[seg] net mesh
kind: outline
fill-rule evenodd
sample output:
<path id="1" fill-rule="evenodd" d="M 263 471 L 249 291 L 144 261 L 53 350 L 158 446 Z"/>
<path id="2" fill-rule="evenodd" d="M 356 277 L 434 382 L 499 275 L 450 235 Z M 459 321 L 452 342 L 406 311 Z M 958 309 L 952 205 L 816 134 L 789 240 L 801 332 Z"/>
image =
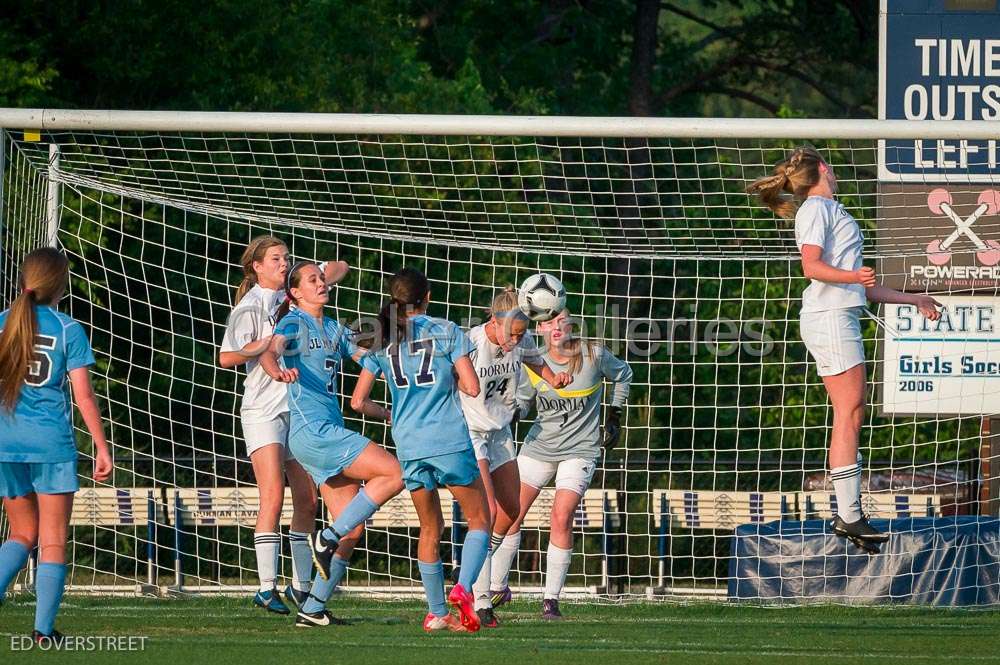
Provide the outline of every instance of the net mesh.
<path id="1" fill-rule="evenodd" d="M 738 523 L 828 515 L 830 487 L 824 473 L 832 407 L 798 334 L 802 280 L 792 228 L 748 197 L 744 188 L 799 142 L 767 140 L 361 136 L 61 132 L 28 142 L 18 133 L 3 133 L 7 155 L 3 190 L 4 296 L 13 295 L 17 261 L 46 238 L 45 202 L 50 182 L 59 188 L 58 242 L 71 257 L 72 281 L 66 310 L 87 325 L 98 361 L 93 373 L 117 462 L 112 488 L 131 488 L 107 516 L 101 494 L 84 488 L 76 501 L 92 514 L 73 519 L 70 584 L 105 590 L 145 584 L 194 591 L 256 587 L 253 545 L 253 476 L 238 422 L 242 374 L 218 367 L 216 357 L 239 278 L 238 257 L 252 237 L 268 232 L 285 239 L 294 258 L 346 260 L 353 271 L 332 293 L 329 314 L 349 323 L 377 314 L 386 278 L 405 264 L 425 271 L 432 283 L 433 313 L 468 326 L 480 323 L 495 291 L 542 269 L 560 278 L 587 332 L 630 363 L 635 372 L 620 447 L 603 455 L 591 487 L 594 509 L 580 512 L 568 589 L 628 598 L 725 594 L 733 530 Z M 881 415 L 882 372 L 870 361 L 871 403 L 862 433 L 867 511 L 895 517 L 900 494 L 919 510 L 949 514 L 975 512 L 982 416 Z M 867 258 L 878 258 L 883 276 L 908 281 L 911 273 L 886 261 L 921 256 L 942 215 L 926 207 L 888 234 L 883 218 L 912 209 L 913 192 L 879 189 L 874 141 L 844 140 L 816 144 L 839 176 L 839 198 L 863 226 Z M 344 587 L 402 594 L 417 587 L 416 529 L 402 516 L 394 526 L 369 525 Z M 541 583 L 548 528 L 526 528 L 511 585 L 536 590 Z M 340 397 L 348 426 L 393 449 L 385 427 L 357 416 Z M 876 359 L 886 331 L 868 318 L 862 323 L 867 358 Z M 340 395 L 351 394 L 356 368 L 346 368 Z M 89 455 L 86 428 L 79 427 L 80 450 Z M 952 253 L 970 255 L 977 247 L 958 243 Z M 58 162 L 50 164 L 49 143 L 58 144 Z M 291 570 L 285 543 L 282 572 Z M 973 199 L 985 187 L 966 185 Z"/>

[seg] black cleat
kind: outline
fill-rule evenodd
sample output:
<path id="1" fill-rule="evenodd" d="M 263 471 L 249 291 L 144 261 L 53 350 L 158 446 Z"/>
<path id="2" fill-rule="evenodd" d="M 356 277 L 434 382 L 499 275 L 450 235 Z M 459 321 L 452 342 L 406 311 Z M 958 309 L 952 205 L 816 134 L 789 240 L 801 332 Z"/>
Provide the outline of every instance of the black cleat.
<path id="1" fill-rule="evenodd" d="M 52 633 L 47 635 L 42 633 L 37 630 L 33 630 L 32 635 L 32 642 L 37 645 L 48 647 L 53 646 L 57 647 L 61 646 L 65 638 L 62 634 L 55 630 L 52 631 Z"/>
<path id="2" fill-rule="evenodd" d="M 325 530 L 321 529 L 313 534 L 310 540 L 312 558 L 318 573 L 324 581 L 328 581 L 330 577 L 330 567 L 333 556 L 337 548 L 339 539 L 333 540 L 326 538 L 323 534 Z"/>
<path id="3" fill-rule="evenodd" d="M 286 605 L 292 606 L 296 608 L 301 608 L 309 596 L 308 592 L 298 590 L 290 585 L 287 585 L 284 591 L 284 596 L 286 600 Z"/>
<path id="4" fill-rule="evenodd" d="M 887 542 L 889 538 L 888 534 L 880 532 L 873 528 L 864 515 L 857 521 L 850 523 L 846 522 L 837 514 L 830 524 L 835 534 L 848 540 L 861 549 L 871 554 L 880 554 L 879 544 Z"/>
<path id="5" fill-rule="evenodd" d="M 869 554 L 878 554 L 881 552 L 879 545 L 872 541 L 867 541 L 857 537 L 847 537 L 847 539 L 857 547 L 863 550 Z"/>
<path id="6" fill-rule="evenodd" d="M 476 611 L 480 621 L 480 626 L 487 628 L 495 628 L 499 626 L 498 620 L 492 608 L 481 608 Z"/>
<path id="7" fill-rule="evenodd" d="M 300 610 L 297 614 L 295 624 L 296 627 L 307 628 L 321 627 L 335 625 L 348 625 L 347 621 L 333 616 L 330 612 L 324 609 L 318 612 L 312 613 L 307 613 Z"/>
<path id="8" fill-rule="evenodd" d="M 847 538 L 855 538 L 876 543 L 883 543 L 889 540 L 888 534 L 883 533 L 872 527 L 864 515 L 857 521 L 850 523 L 845 522 L 838 514 L 833 520 L 831 525 L 835 533 L 839 536 Z"/>

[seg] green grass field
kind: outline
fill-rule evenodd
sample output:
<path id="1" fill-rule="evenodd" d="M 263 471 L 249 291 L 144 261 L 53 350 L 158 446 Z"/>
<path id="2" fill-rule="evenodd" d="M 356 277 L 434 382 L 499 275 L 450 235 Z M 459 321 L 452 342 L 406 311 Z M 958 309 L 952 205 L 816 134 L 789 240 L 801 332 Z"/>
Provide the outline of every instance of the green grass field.
<path id="1" fill-rule="evenodd" d="M 68 596 L 57 625 L 63 633 L 75 635 L 127 635 L 148 637 L 144 652 L 67 653 L 11 652 L 11 636 L 31 631 L 34 603 L 16 599 L 0 608 L 0 662 L 79 662 L 214 665 L 284 662 L 357 663 L 364 665 L 422 663 L 501 663 L 505 665 L 605 663 L 807 663 L 811 665 L 852 662 L 1000 663 L 1000 612 L 893 608 L 808 607 L 772 609 L 718 604 L 601 606 L 565 604 L 566 621 L 556 624 L 540 621 L 537 602 L 517 602 L 502 611 L 503 626 L 472 635 L 450 634 L 425 635 L 420 626 L 425 606 L 416 602 L 381 602 L 352 598 L 335 598 L 330 608 L 353 623 L 349 626 L 296 631 L 290 618 L 262 614 L 243 599 L 226 598 L 165 600 Z"/>

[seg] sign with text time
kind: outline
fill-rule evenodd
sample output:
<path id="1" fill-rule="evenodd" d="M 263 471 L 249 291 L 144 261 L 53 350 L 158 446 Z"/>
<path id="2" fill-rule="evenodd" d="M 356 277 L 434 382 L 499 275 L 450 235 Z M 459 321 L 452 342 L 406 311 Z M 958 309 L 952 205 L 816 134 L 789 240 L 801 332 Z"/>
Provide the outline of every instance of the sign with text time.
<path id="1" fill-rule="evenodd" d="M 886 119 L 927 120 L 973 120 L 1000 121 L 1000 9 L 997 2 L 942 0 L 883 0 L 880 21 L 881 39 L 879 116 Z M 879 153 L 879 178 L 884 181 L 925 182 L 988 182 L 1000 178 L 1000 135 L 995 138 L 978 140 L 966 139 L 930 140 L 919 139 L 881 141 Z"/>
<path id="2" fill-rule="evenodd" d="M 882 373 L 883 412 L 889 414 L 966 415 L 986 415 L 1000 413 L 1000 298 L 972 296 L 941 296 L 937 299 L 944 304 L 941 319 L 935 322 L 927 320 L 912 305 L 886 305 L 885 310 L 884 351 Z"/>

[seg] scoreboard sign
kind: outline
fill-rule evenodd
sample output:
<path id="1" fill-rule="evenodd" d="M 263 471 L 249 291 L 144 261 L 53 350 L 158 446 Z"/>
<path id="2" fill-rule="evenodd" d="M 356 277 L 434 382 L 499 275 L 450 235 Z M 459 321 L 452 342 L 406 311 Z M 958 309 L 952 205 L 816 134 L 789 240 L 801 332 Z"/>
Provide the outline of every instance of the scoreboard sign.
<path id="1" fill-rule="evenodd" d="M 1000 239 L 1000 0 L 881 0 L 879 118 L 911 121 L 961 120 L 997 122 L 997 138 L 932 140 L 920 139 L 879 141 L 878 149 L 879 203 L 877 230 L 880 275 L 885 286 L 911 292 L 929 292 L 946 305 L 940 322 L 928 322 L 910 305 L 887 305 L 881 364 L 883 411 L 888 414 L 980 415 L 1000 412 Z"/>
<path id="2" fill-rule="evenodd" d="M 879 118 L 888 119 L 927 120 L 977 120 L 1000 121 L 1000 11 L 997 0 L 883 0 L 880 15 L 880 81 Z M 879 178 L 884 181 L 903 182 L 993 182 L 1000 177 L 1000 135 L 995 140 L 930 140 L 918 139 L 881 141 L 879 148 Z"/>
<path id="3" fill-rule="evenodd" d="M 937 298 L 945 304 L 940 321 L 927 321 L 912 305 L 887 305 L 885 311 L 886 327 L 884 333 L 885 359 L 882 370 L 882 390 L 883 412 L 889 414 L 912 414 L 925 413 L 971 415 L 1000 413 L 1000 298 L 944 296 Z"/>

